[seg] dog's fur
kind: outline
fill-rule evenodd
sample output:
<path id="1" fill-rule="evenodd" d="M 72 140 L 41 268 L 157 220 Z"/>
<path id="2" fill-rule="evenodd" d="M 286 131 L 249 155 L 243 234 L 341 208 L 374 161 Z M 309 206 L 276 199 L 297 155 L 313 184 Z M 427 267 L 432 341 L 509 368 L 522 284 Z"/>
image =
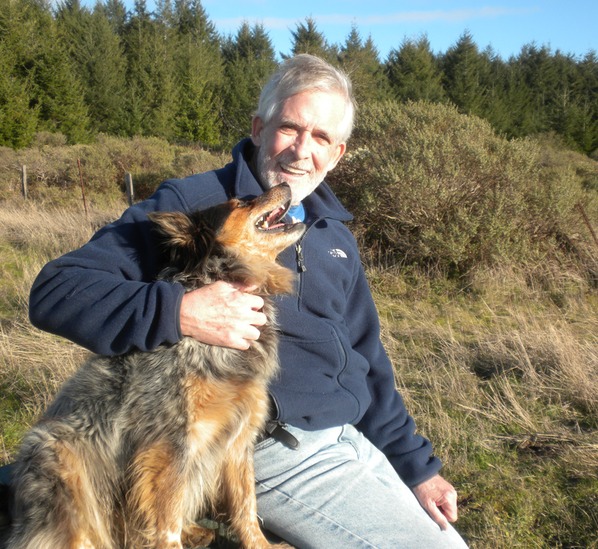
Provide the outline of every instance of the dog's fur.
<path id="1" fill-rule="evenodd" d="M 290 204 L 289 186 L 280 184 L 252 201 L 233 200 L 195 214 L 155 213 L 149 215 L 164 252 L 166 266 L 159 278 L 181 282 L 188 291 L 219 280 L 257 286 L 256 292 L 265 297 L 264 311 L 269 319 L 257 341 L 246 351 L 206 345 L 189 338 L 151 352 L 134 351 L 119 357 L 92 357 L 63 387 L 38 424 L 26 435 L 16 465 L 12 531 L 9 549 L 114 549 L 150 547 L 176 549 L 187 543 L 205 544 L 210 534 L 193 523 L 200 514 L 223 508 L 244 548 L 270 547 L 257 521 L 253 467 L 253 445 L 265 422 L 268 407 L 267 384 L 278 370 L 277 341 L 273 305 L 267 296 L 292 291 L 293 274 L 275 262 L 276 256 L 300 237 L 305 227 L 301 224 L 280 226 L 279 220 Z"/>

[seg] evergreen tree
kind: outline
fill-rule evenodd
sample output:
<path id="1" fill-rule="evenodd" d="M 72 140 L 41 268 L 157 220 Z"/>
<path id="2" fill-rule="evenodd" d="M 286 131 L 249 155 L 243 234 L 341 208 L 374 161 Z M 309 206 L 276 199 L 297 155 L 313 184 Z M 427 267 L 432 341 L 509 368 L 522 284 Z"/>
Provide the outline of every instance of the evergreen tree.
<path id="1" fill-rule="evenodd" d="M 550 51 L 548 47 L 537 48 L 533 43 L 523 47 L 516 61 L 521 73 L 522 83 L 530 91 L 530 101 L 528 109 L 527 125 L 523 128 L 526 135 L 550 131 L 550 99 L 554 94 L 557 76 L 550 58 Z"/>
<path id="2" fill-rule="evenodd" d="M 445 100 L 445 94 L 442 84 L 442 74 L 432 51 L 427 37 L 423 36 L 416 41 L 405 39 L 398 50 L 394 49 L 390 51 L 386 64 L 386 73 L 394 94 L 396 98 L 403 101 L 408 100 L 424 100 L 432 102 L 437 102 Z"/>
<path id="3" fill-rule="evenodd" d="M 114 23 L 109 20 L 105 6 L 97 4 L 92 13 L 82 9 L 71 0 L 71 4 L 62 5 L 57 14 L 57 22 L 63 43 L 71 58 L 78 76 L 83 85 L 85 102 L 88 107 L 89 114 L 94 131 L 116 134 L 126 133 L 125 111 L 126 91 L 126 61 L 120 39 L 114 28 Z M 112 8 L 118 7 L 114 2 Z"/>
<path id="4" fill-rule="evenodd" d="M 88 116 L 83 97 L 83 90 L 71 60 L 58 35 L 56 23 L 47 4 L 28 1 L 19 3 L 27 23 L 22 30 L 26 34 L 21 36 L 23 46 L 19 51 L 19 63 L 31 78 L 31 96 L 30 104 L 38 109 L 39 117 L 38 130 L 63 133 L 71 143 L 88 141 L 90 137 Z"/>
<path id="5" fill-rule="evenodd" d="M 293 42 L 292 55 L 297 55 L 303 53 L 308 53 L 317 56 L 330 62 L 336 62 L 337 54 L 336 49 L 328 44 L 323 34 L 317 30 L 317 26 L 315 21 L 312 17 L 307 17 L 304 23 L 298 23 L 295 31 L 292 31 Z"/>
<path id="6" fill-rule="evenodd" d="M 189 141 L 198 142 L 208 146 L 216 146 L 220 144 L 220 117 L 222 100 L 218 91 L 222 85 L 223 71 L 220 50 L 220 41 L 214 26 L 208 19 L 207 14 L 198 0 L 176 0 L 172 20 L 175 33 L 173 37 L 176 80 L 179 96 L 179 102 L 175 120 L 177 137 Z"/>
<path id="7" fill-rule="evenodd" d="M 462 112 L 483 116 L 485 96 L 486 91 L 483 83 L 485 78 L 484 70 L 488 68 L 486 61 L 480 54 L 471 34 L 466 30 L 454 46 L 450 48 L 443 57 L 441 65 L 444 75 L 444 82 L 446 91 L 449 98 Z"/>
<path id="8" fill-rule="evenodd" d="M 573 130 L 572 134 L 575 141 L 584 152 L 590 154 L 598 150 L 598 58 L 595 51 L 590 51 L 584 57 L 578 65 L 578 77 L 575 83 L 574 88 L 577 106 L 580 113 L 580 122 Z"/>
<path id="9" fill-rule="evenodd" d="M 176 135 L 176 113 L 179 107 L 179 94 L 175 84 L 173 42 L 168 40 L 169 30 L 162 21 L 153 21 L 147 9 L 146 0 L 135 0 L 134 12 L 127 25 L 125 46 L 128 66 L 127 97 L 127 134 L 132 135 L 153 135 L 168 139 Z"/>
<path id="10" fill-rule="evenodd" d="M 128 15 L 126 7 L 123 0 L 105 0 L 104 3 L 98 2 L 95 7 L 95 11 L 99 11 L 103 13 L 108 21 L 114 33 L 123 38 L 125 32 Z"/>
<path id="11" fill-rule="evenodd" d="M 28 146 L 34 137 L 38 121 L 38 108 L 29 106 L 33 99 L 32 86 L 32 77 L 28 69 L 29 63 L 29 57 L 24 49 L 27 45 L 22 41 L 23 33 L 29 28 L 25 7 L 22 2 L 15 2 L 11 0 L 0 0 L 0 146 L 8 146 L 16 149 Z"/>
<path id="12" fill-rule="evenodd" d="M 38 114 L 37 109 L 29 107 L 30 97 L 30 83 L 28 79 L 19 77 L 16 70 L 16 60 L 13 54 L 4 41 L 0 38 L 0 146 L 8 146 L 16 149 L 28 146 L 32 141 L 36 131 Z"/>
<path id="13" fill-rule="evenodd" d="M 353 26 L 344 44 L 340 49 L 339 57 L 341 68 L 351 77 L 355 97 L 358 104 L 363 104 L 368 102 L 386 99 L 390 97 L 390 88 L 379 58 L 379 54 L 370 36 L 364 43 L 355 24 Z"/>
<path id="14" fill-rule="evenodd" d="M 249 134 L 251 125 L 251 117 L 256 107 L 261 89 L 270 75 L 276 69 L 275 53 L 270 39 L 262 25 L 255 25 L 251 27 L 245 21 L 239 29 L 235 38 L 228 38 L 223 45 L 222 49 L 225 62 L 225 85 L 223 91 L 223 97 L 224 101 L 223 112 L 225 139 L 229 145 Z"/>

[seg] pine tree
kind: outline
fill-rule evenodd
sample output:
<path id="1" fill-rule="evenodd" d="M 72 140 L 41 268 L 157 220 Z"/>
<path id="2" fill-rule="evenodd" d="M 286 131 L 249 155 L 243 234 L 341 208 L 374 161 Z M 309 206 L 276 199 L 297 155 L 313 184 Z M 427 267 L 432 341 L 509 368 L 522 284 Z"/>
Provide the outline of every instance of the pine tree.
<path id="1" fill-rule="evenodd" d="M 17 74 L 16 61 L 12 52 L 6 45 L 3 36 L 0 40 L 0 146 L 7 146 L 16 149 L 28 146 L 33 140 L 37 126 L 37 120 L 38 114 L 37 109 L 29 107 L 30 97 L 30 81 L 26 78 L 22 78 Z"/>
<path id="2" fill-rule="evenodd" d="M 323 34 L 317 28 L 315 20 L 311 17 L 307 17 L 304 23 L 298 23 L 295 31 L 292 31 L 293 42 L 292 55 L 297 55 L 302 53 L 306 53 L 314 55 L 333 63 L 337 61 L 337 55 L 336 48 L 328 44 Z"/>
<path id="3" fill-rule="evenodd" d="M 578 77 L 574 85 L 574 90 L 576 101 L 580 114 L 580 120 L 578 125 L 574 129 L 572 134 L 575 141 L 582 150 L 589 154 L 593 153 L 598 150 L 598 58 L 595 51 L 590 51 L 584 57 L 578 65 Z"/>
<path id="4" fill-rule="evenodd" d="M 73 5 L 69 7 L 64 6 L 56 13 L 61 39 L 71 58 L 77 74 L 83 86 L 85 103 L 88 107 L 91 122 L 95 131 L 114 134 L 126 134 L 125 110 L 126 90 L 126 61 L 122 44 L 113 24 L 108 18 L 106 8 L 98 3 L 91 13 Z M 113 3 L 112 7 L 118 7 Z"/>
<path id="5" fill-rule="evenodd" d="M 432 51 L 427 37 L 423 36 L 417 40 L 405 39 L 398 50 L 394 49 L 390 51 L 386 64 L 386 73 L 394 94 L 396 98 L 403 101 L 408 100 L 424 100 L 432 102 L 442 101 L 446 98 L 442 83 L 442 74 Z"/>
<path id="6" fill-rule="evenodd" d="M 128 66 L 127 83 L 127 108 L 128 118 L 126 126 L 128 135 L 151 135 L 171 139 L 176 133 L 176 115 L 179 105 L 178 89 L 175 84 L 173 42 L 168 40 L 169 35 L 168 28 L 162 21 L 153 21 L 144 0 L 135 0 L 134 12 L 127 25 L 125 48 Z"/>
<path id="7" fill-rule="evenodd" d="M 390 97 L 390 89 L 379 58 L 379 54 L 370 35 L 364 43 L 355 24 L 353 25 L 344 45 L 340 47 L 339 57 L 341 68 L 351 77 L 355 97 L 358 104 L 363 104 L 368 102 L 386 99 Z"/>
<path id="8" fill-rule="evenodd" d="M 71 143 L 84 142 L 90 140 L 89 122 L 87 110 L 83 97 L 83 88 L 63 42 L 59 38 L 56 22 L 52 16 L 49 6 L 43 3 L 23 2 L 20 5 L 26 21 L 26 36 L 22 36 L 23 48 L 19 51 L 22 57 L 19 61 L 22 67 L 26 67 L 31 77 L 31 89 L 32 97 L 30 103 L 38 108 L 39 116 L 38 130 L 63 133 Z"/>
<path id="9" fill-rule="evenodd" d="M 24 6 L 21 2 L 15 2 L 11 0 L 0 0 L 0 146 L 6 146 L 18 149 L 29 145 L 33 140 L 37 126 L 39 108 L 30 106 L 33 99 L 32 88 L 33 84 L 27 61 L 29 56 L 25 50 L 27 43 L 22 41 L 23 35 L 29 27 Z"/>
<path id="10" fill-rule="evenodd" d="M 200 143 L 207 146 L 219 146 L 221 139 L 221 123 L 220 118 L 222 99 L 218 91 L 222 84 L 223 72 L 220 50 L 220 41 L 214 26 L 209 20 L 205 11 L 198 0 L 176 0 L 172 16 L 175 69 L 176 82 L 180 99 L 176 115 L 176 136 L 180 139 Z"/>
<path id="11" fill-rule="evenodd" d="M 554 65 L 552 66 L 550 50 L 546 47 L 538 48 L 534 44 L 524 45 L 516 61 L 521 73 L 523 83 L 530 92 L 530 102 L 528 108 L 527 124 L 524 129 L 526 135 L 549 131 L 551 126 L 550 119 L 550 104 L 557 78 Z"/>
<path id="12" fill-rule="evenodd" d="M 103 4 L 99 2 L 95 5 L 94 11 L 98 11 L 103 13 L 107 19 L 114 33 L 123 38 L 125 32 L 128 15 L 126 7 L 123 0 L 105 0 Z"/>
<path id="13" fill-rule="evenodd" d="M 483 108 L 486 90 L 483 82 L 485 77 L 484 70 L 488 68 L 484 58 L 480 54 L 471 34 L 465 31 L 454 46 L 449 49 L 443 57 L 441 65 L 444 75 L 445 89 L 450 100 L 463 112 L 483 116 Z"/>
<path id="14" fill-rule="evenodd" d="M 229 145 L 249 134 L 252 114 L 256 108 L 260 92 L 267 79 L 276 68 L 275 54 L 271 41 L 263 26 L 257 24 L 251 27 L 245 21 L 239 29 L 234 38 L 229 37 L 223 45 L 222 50 L 225 63 L 225 85 L 223 91 L 224 106 L 223 111 L 225 139 Z"/>

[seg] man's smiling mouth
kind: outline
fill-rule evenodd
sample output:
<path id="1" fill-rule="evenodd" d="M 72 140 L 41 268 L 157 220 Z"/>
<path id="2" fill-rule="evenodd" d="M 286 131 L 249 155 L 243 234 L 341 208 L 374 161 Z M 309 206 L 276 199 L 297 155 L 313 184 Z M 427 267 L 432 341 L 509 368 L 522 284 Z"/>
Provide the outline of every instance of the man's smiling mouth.
<path id="1" fill-rule="evenodd" d="M 282 171 L 290 175 L 299 176 L 301 176 L 309 174 L 309 170 L 302 169 L 298 168 L 288 165 L 284 164 L 280 164 L 280 167 Z"/>

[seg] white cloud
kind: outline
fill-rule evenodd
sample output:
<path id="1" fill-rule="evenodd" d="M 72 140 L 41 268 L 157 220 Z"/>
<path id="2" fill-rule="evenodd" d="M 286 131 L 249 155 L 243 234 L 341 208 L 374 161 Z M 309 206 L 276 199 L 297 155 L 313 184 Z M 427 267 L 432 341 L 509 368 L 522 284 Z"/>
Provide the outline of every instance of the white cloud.
<path id="1" fill-rule="evenodd" d="M 287 29 L 294 26 L 308 17 L 313 18 L 317 24 L 328 25 L 350 25 L 357 22 L 361 25 L 371 26 L 404 23 L 423 23 L 438 22 L 461 23 L 476 19 L 484 19 L 517 15 L 525 15 L 539 11 L 539 8 L 520 8 L 482 7 L 484 8 L 445 10 L 417 11 L 410 11 L 376 15 L 335 14 L 319 15 L 312 15 L 298 18 L 288 17 L 266 17 L 262 18 L 250 17 L 218 18 L 213 19 L 214 24 L 221 29 L 236 29 L 244 22 L 251 24 L 261 24 L 267 29 Z"/>

